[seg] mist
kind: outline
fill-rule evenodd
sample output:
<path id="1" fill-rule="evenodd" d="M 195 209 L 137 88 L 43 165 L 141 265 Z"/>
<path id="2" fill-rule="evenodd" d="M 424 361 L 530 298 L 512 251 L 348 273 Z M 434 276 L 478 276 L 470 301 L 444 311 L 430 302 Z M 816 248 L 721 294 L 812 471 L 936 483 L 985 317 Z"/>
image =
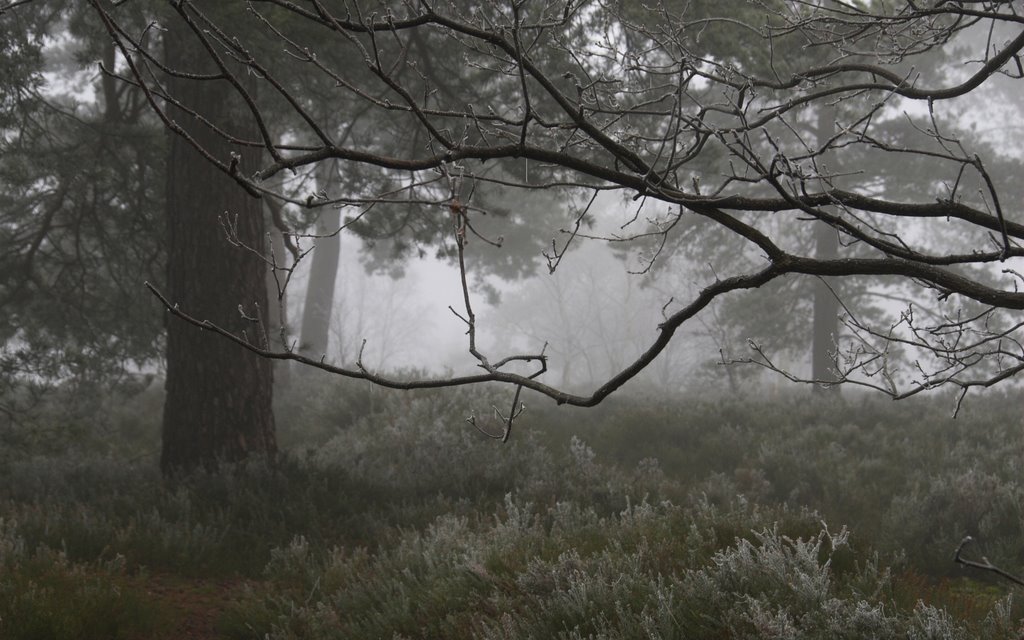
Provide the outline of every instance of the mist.
<path id="1" fill-rule="evenodd" d="M 684 2 L 490 1 L 202 2 L 15 0 L 0 5 L 0 638 L 312 639 L 391 638 L 1021 638 L 1024 614 L 1016 589 L 1024 583 L 1021 382 L 1024 365 L 1024 156 L 1021 145 L 1023 36 L 1017 3 Z"/>

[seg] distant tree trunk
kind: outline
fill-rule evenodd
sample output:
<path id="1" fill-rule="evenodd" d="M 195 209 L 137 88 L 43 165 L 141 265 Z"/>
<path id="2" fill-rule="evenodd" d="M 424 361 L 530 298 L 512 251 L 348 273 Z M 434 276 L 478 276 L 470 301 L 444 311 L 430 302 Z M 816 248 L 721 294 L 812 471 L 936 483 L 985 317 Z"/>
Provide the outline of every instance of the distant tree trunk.
<path id="1" fill-rule="evenodd" d="M 825 382 L 838 381 L 835 359 L 836 341 L 838 333 L 839 300 L 829 285 L 829 279 L 821 278 L 814 282 L 812 356 L 812 379 Z M 836 230 L 822 223 L 817 223 L 815 227 L 815 258 L 822 260 L 838 258 L 839 240 Z M 837 113 L 835 106 L 822 106 L 817 112 L 815 137 L 819 145 L 824 144 L 833 133 Z M 815 391 L 838 393 L 841 387 L 816 385 Z M 824 154 L 817 162 L 824 163 L 828 161 L 837 162 L 835 154 Z M 822 165 L 821 170 L 837 174 L 839 167 L 832 165 Z"/>
<path id="2" fill-rule="evenodd" d="M 339 229 L 341 221 L 339 209 L 329 206 L 321 209 L 315 232 L 323 237 L 317 239 L 312 261 L 302 320 L 300 350 L 315 357 L 327 356 L 335 289 L 341 250 Z M 337 181 L 335 163 L 322 163 L 316 168 L 317 188 L 331 196 L 331 188 Z"/>
<path id="3" fill-rule="evenodd" d="M 109 124 L 122 122 L 123 117 L 120 102 L 118 98 L 118 80 L 110 74 L 100 74 L 103 99 L 103 107 L 104 121 Z M 113 41 L 104 42 L 102 50 L 102 62 L 105 69 L 112 70 L 116 68 L 116 47 Z"/>
<path id="4" fill-rule="evenodd" d="M 268 308 L 265 264 L 248 250 L 230 245 L 218 218 L 224 215 L 237 222 L 238 241 L 261 250 L 265 241 L 262 205 L 201 157 L 181 136 L 171 135 L 167 173 L 167 207 L 168 261 L 166 290 L 170 300 L 195 317 L 207 319 L 234 332 L 244 332 L 252 340 L 263 341 Z M 272 407 L 272 364 L 223 339 L 173 318 L 168 322 L 166 399 L 163 419 L 161 469 L 169 474 L 226 461 L 238 461 L 254 454 L 272 455 L 277 451 Z M 258 138 L 228 82 L 167 78 L 170 94 L 231 134 L 250 140 Z M 241 170 L 252 170 L 259 162 L 259 149 L 231 146 L 190 115 L 168 106 L 170 115 L 203 147 L 226 162 L 232 150 L 240 155 Z M 183 24 L 176 22 L 164 34 L 167 60 L 173 69 L 205 69 L 206 53 Z M 260 317 L 260 324 L 240 317 L 239 306 L 251 317 Z"/>
<path id="5" fill-rule="evenodd" d="M 288 328 L 287 293 L 285 289 L 286 273 L 280 270 L 275 276 L 272 269 L 268 268 L 266 274 L 268 305 L 268 340 L 272 349 L 279 351 L 288 350 L 291 346 Z M 265 198 L 266 212 L 268 218 L 265 222 L 269 228 L 270 246 L 275 263 L 279 269 L 289 267 L 292 258 L 285 244 L 284 231 L 274 226 L 273 219 L 281 217 L 283 208 L 280 203 L 273 202 L 271 198 Z M 273 362 L 274 380 L 279 390 L 288 387 L 291 380 L 291 360 L 277 360 Z"/>
<path id="6" fill-rule="evenodd" d="M 819 279 L 814 284 L 813 321 L 812 378 L 819 381 L 836 381 L 838 377 L 835 368 L 836 337 L 838 333 L 839 302 L 835 294 L 829 287 L 826 279 Z M 818 224 L 815 233 L 816 252 L 815 257 L 819 259 L 835 258 L 838 254 L 838 236 L 835 230 L 823 224 Z M 815 386 L 815 390 L 839 392 L 839 386 Z"/>

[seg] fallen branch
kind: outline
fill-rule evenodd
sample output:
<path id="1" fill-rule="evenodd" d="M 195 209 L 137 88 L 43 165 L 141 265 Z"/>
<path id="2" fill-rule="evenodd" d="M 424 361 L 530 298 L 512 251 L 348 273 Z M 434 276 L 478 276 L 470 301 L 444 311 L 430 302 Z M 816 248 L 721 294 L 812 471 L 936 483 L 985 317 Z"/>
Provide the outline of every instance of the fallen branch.
<path id="1" fill-rule="evenodd" d="M 975 541 L 972 536 L 965 536 L 957 548 L 954 557 L 954 562 L 965 566 L 995 573 L 1001 577 L 1018 585 L 1024 586 L 1024 580 L 992 564 L 987 558 L 983 556 L 980 561 L 968 560 L 962 556 L 962 552 L 965 546 Z"/>

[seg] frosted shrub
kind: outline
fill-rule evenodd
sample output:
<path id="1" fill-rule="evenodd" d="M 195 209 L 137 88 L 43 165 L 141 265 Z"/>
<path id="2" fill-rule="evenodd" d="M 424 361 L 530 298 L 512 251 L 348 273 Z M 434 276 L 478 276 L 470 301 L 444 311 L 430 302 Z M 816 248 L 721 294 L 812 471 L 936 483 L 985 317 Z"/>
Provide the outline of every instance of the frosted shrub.
<path id="1" fill-rule="evenodd" d="M 1019 640 L 1024 634 L 1024 625 L 1013 615 L 1013 594 L 1011 593 L 997 602 L 993 608 L 986 617 L 982 626 L 984 632 L 983 637 L 990 638 L 1013 638 Z"/>
<path id="2" fill-rule="evenodd" d="M 18 528 L 15 522 L 0 517 L 0 570 L 7 570 L 13 567 L 26 556 L 26 549 L 24 540 L 18 533 Z"/>
<path id="3" fill-rule="evenodd" d="M 306 538 L 300 535 L 294 537 L 287 546 L 271 549 L 270 558 L 264 570 L 265 574 L 275 579 L 288 581 L 293 580 L 304 581 L 314 567 L 310 552 L 310 547 Z"/>
<path id="4" fill-rule="evenodd" d="M 635 472 L 629 473 L 602 462 L 591 448 L 579 438 L 572 438 L 565 449 L 553 453 L 540 444 L 530 432 L 523 430 L 504 445 L 488 438 L 464 421 L 465 411 L 449 410 L 448 414 L 436 415 L 436 402 L 425 398 L 410 397 L 401 405 L 358 421 L 311 454 L 311 464 L 326 471 L 343 473 L 357 481 L 394 494 L 396 501 L 443 498 L 447 500 L 467 500 L 476 505 L 499 503 L 508 491 L 538 504 L 549 505 L 561 499 L 589 503 L 602 514 L 617 512 L 626 506 L 628 497 L 638 500 L 649 494 L 659 497 L 667 492 L 683 493 L 660 470 L 656 462 L 647 459 Z"/>
<path id="5" fill-rule="evenodd" d="M 848 535 L 845 529 L 834 535 L 826 528 L 810 539 L 791 539 L 774 528 L 755 534 L 752 540 L 741 539 L 732 547 L 716 554 L 707 566 L 687 573 L 682 579 L 682 597 L 688 601 L 689 620 L 687 625 L 736 638 L 882 637 L 895 632 L 898 621 L 886 617 L 883 606 L 854 598 L 839 599 L 835 593 L 830 565 L 835 553 L 848 547 Z"/>
<path id="6" fill-rule="evenodd" d="M 516 582 L 524 593 L 544 593 L 543 598 L 538 598 L 532 615 L 548 629 L 560 628 L 572 632 L 568 637 L 608 636 L 618 625 L 618 621 L 634 617 L 633 603 L 638 599 L 645 599 L 658 584 L 636 570 L 643 564 L 643 550 L 628 552 L 615 548 L 584 558 L 575 550 L 564 551 L 552 563 L 532 562 Z M 519 637 L 537 636 L 527 628 Z"/>
<path id="7" fill-rule="evenodd" d="M 277 579 L 279 571 L 289 577 L 297 592 L 305 595 L 301 602 L 274 596 L 268 604 L 280 611 L 272 625 L 271 638 L 362 638 L 391 637 L 396 633 L 419 637 L 422 624 L 434 630 L 433 637 L 448 637 L 447 628 L 456 623 L 445 618 L 452 611 L 466 617 L 486 595 L 490 577 L 483 565 L 483 553 L 491 537 L 471 529 L 465 519 L 453 516 L 442 516 L 423 531 L 406 533 L 388 550 L 375 555 L 362 551 L 351 553 L 338 549 L 323 557 L 314 557 L 304 540 L 298 539 L 286 548 L 274 551 L 265 573 Z"/>
<path id="8" fill-rule="evenodd" d="M 957 625 L 947 613 L 934 607 L 919 603 L 914 612 L 912 620 L 913 624 L 908 635 L 908 640 L 971 640 L 972 636 L 968 635 L 965 629 Z"/>
<path id="9" fill-rule="evenodd" d="M 771 602 L 790 603 L 809 610 L 820 606 L 830 587 L 829 558 L 836 549 L 847 545 L 848 534 L 845 529 L 834 535 L 825 530 L 821 531 L 816 538 L 808 540 L 792 539 L 780 534 L 776 528 L 755 534 L 753 541 L 745 539 L 738 540 L 736 545 L 715 555 L 710 566 L 690 575 L 690 588 L 696 592 L 721 593 L 740 593 L 757 597 L 766 596 Z"/>
<path id="10" fill-rule="evenodd" d="M 554 467 L 549 453 L 524 434 L 502 446 L 480 434 L 456 414 L 438 416 L 430 411 L 434 403 L 413 397 L 402 410 L 359 420 L 348 429 L 338 434 L 317 451 L 313 458 L 314 463 L 328 469 L 337 468 L 364 482 L 414 495 L 444 493 L 450 495 L 470 495 L 484 491 L 494 491 L 499 496 L 512 489 L 528 489 L 549 480 Z"/>
<path id="11" fill-rule="evenodd" d="M 965 532 L 981 539 L 969 552 L 988 556 L 1016 573 L 1024 557 L 1019 437 L 1010 429 L 979 430 L 911 416 L 850 422 L 793 402 L 762 409 L 694 403 L 679 411 L 618 411 L 614 431 L 595 424 L 574 438 L 576 426 L 523 422 L 507 445 L 485 438 L 464 421 L 470 407 L 489 406 L 490 399 L 461 394 L 382 396 L 325 446 L 282 457 L 275 466 L 239 465 L 165 484 L 150 461 L 137 468 L 102 458 L 31 459 L 0 467 L 0 608 L 11 605 L 30 583 L 53 595 L 37 608 L 46 619 L 72 602 L 53 580 L 85 594 L 98 579 L 119 581 L 139 568 L 207 576 L 240 575 L 255 579 L 244 601 L 230 612 L 227 637 L 318 640 L 330 638 L 752 638 L 907 638 L 1019 640 L 1020 605 L 998 598 L 1003 586 L 962 579 L 935 582 L 931 576 L 954 572 L 950 554 Z M 824 528 L 823 521 L 851 524 L 857 545 L 851 546 L 845 528 Z"/>
<path id="12" fill-rule="evenodd" d="M 980 543 L 969 552 L 983 554 L 1010 571 L 1017 571 L 1024 563 L 1024 524 L 1021 506 L 1024 502 L 1024 488 L 1015 481 L 1004 481 L 993 475 L 971 469 L 932 476 L 905 494 L 895 497 L 886 517 L 886 529 L 914 544 L 907 544 L 907 551 L 913 563 L 940 573 L 951 571 L 950 556 L 964 536 L 971 535 Z"/>
<path id="13" fill-rule="evenodd" d="M 582 440 L 574 434 L 571 439 L 569 449 L 570 459 L 579 474 L 584 476 L 589 475 L 596 475 L 595 454 L 593 450 Z"/>
<path id="14" fill-rule="evenodd" d="M 970 627 L 927 604 L 899 610 L 890 594 L 889 575 L 872 557 L 856 564 L 845 527 L 835 532 L 813 519 L 814 513 L 758 508 L 740 500 L 728 509 L 702 502 L 688 507 L 640 502 L 617 514 L 601 515 L 588 506 L 567 500 L 542 508 L 508 494 L 491 519 L 443 515 L 419 531 L 408 531 L 376 552 L 336 550 L 326 555 L 314 553 L 301 538 L 274 552 L 265 574 L 292 588 L 274 591 L 252 608 L 246 623 L 261 615 L 269 619 L 237 637 L 266 634 L 274 640 L 388 638 L 479 638 L 483 639 L 560 638 L 650 639 L 688 637 L 715 637 L 745 639 L 847 639 L 878 638 L 960 640 L 984 630 L 986 640 L 1016 640 L 1014 614 L 1007 599 L 996 606 L 980 626 Z M 742 534 L 725 541 L 724 532 L 735 530 Z"/>
<path id="15" fill-rule="evenodd" d="M 496 538 L 501 539 L 514 539 L 529 533 L 539 531 L 539 518 L 536 514 L 532 503 L 527 501 L 522 503 L 516 501 L 511 493 L 506 493 L 504 497 L 504 516 L 497 516 L 493 531 Z"/>
<path id="16" fill-rule="evenodd" d="M 534 557 L 529 560 L 516 578 L 514 594 L 497 601 L 498 606 L 519 610 L 519 614 L 489 627 L 483 638 L 539 638 L 543 637 L 592 638 L 648 637 L 652 630 L 670 627 L 671 614 L 659 606 L 673 603 L 673 587 L 667 579 L 653 571 L 654 560 L 650 546 L 645 542 L 627 547 L 616 540 L 623 532 L 616 521 L 603 522 L 607 532 L 613 537 L 601 551 L 586 553 L 578 548 L 569 548 L 552 558 Z"/>

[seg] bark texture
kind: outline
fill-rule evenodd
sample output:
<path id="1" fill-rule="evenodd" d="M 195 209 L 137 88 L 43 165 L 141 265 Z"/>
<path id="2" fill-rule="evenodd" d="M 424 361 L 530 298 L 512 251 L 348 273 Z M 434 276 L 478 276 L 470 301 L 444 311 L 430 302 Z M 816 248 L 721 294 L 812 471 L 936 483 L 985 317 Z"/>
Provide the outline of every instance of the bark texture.
<path id="1" fill-rule="evenodd" d="M 250 340 L 263 341 L 268 309 L 265 264 L 253 253 L 228 242 L 221 220 L 237 221 L 237 240 L 259 249 L 265 241 L 262 205 L 199 155 L 182 136 L 171 135 L 167 179 L 167 223 L 168 261 L 166 289 L 169 299 L 194 316 L 247 335 Z M 272 455 L 277 451 L 272 406 L 272 364 L 227 341 L 172 318 L 168 321 L 166 398 L 163 420 L 161 467 L 166 474 L 245 459 L 254 454 Z M 242 138 L 254 140 L 258 138 L 235 93 L 226 81 L 168 79 L 170 93 L 214 124 Z M 258 166 L 259 149 L 232 147 L 196 118 L 168 106 L 172 118 L 218 159 L 227 161 L 233 151 L 241 156 L 241 171 Z M 166 56 L 171 69 L 207 69 L 206 53 L 184 24 L 177 22 L 165 32 Z M 242 318 L 240 308 L 257 321 Z"/>

